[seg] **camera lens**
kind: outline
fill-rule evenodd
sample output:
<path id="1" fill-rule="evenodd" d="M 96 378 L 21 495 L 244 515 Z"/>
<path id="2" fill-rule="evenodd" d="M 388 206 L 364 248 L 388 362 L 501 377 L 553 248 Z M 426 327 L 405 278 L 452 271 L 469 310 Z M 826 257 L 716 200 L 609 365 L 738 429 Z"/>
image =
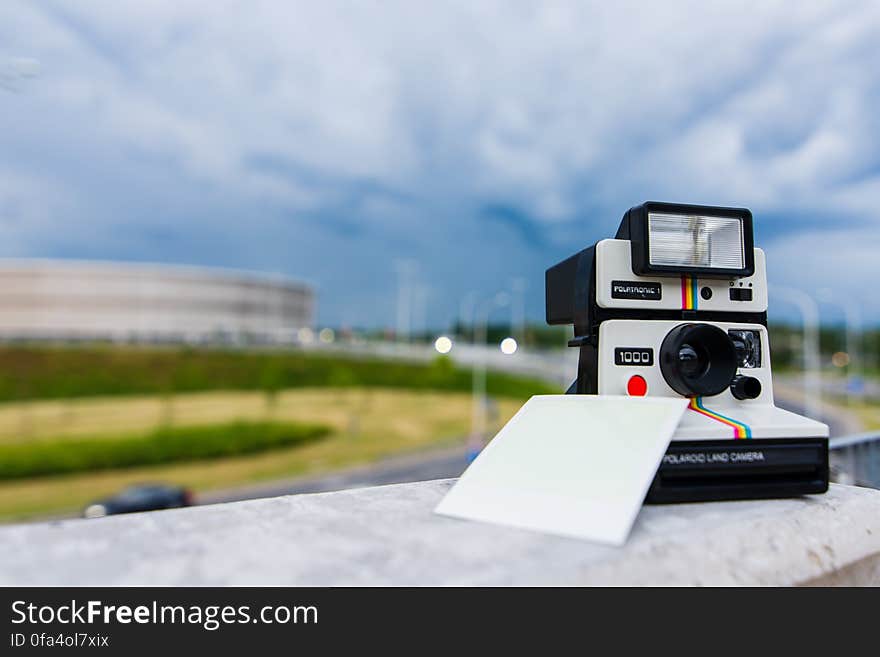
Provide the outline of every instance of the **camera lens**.
<path id="1" fill-rule="evenodd" d="M 719 394 L 729 387 L 737 371 L 737 354 L 733 342 L 726 332 L 715 326 L 708 324 L 682 324 L 671 330 L 662 343 L 660 351 L 660 368 L 664 378 L 671 388 L 681 395 L 690 396 L 700 395 L 711 396 Z"/>
<path id="2" fill-rule="evenodd" d="M 699 376 L 708 366 L 708 362 L 705 354 L 698 353 L 696 349 L 689 344 L 685 344 L 679 349 L 678 356 L 678 366 L 683 375 L 691 378 Z"/>

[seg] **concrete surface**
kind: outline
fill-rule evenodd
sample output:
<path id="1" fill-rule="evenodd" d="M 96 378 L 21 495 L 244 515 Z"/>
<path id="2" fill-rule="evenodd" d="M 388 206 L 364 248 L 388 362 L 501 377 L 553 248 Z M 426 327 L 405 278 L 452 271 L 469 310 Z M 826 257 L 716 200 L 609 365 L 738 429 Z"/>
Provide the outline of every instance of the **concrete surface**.
<path id="1" fill-rule="evenodd" d="M 827 495 L 786 500 L 644 507 L 628 544 L 621 549 L 433 515 L 432 509 L 454 480 L 442 480 L 327 493 L 292 496 L 125 516 L 3 527 L 0 531 L 0 584 L 5 585 L 532 585 L 709 585 L 880 584 L 880 491 L 834 485 Z"/>

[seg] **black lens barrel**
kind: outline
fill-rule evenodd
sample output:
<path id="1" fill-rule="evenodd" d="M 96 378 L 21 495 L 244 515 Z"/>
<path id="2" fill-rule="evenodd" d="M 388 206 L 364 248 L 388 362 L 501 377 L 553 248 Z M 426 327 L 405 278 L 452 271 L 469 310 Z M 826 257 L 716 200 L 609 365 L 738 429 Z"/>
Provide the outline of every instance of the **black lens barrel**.
<path id="1" fill-rule="evenodd" d="M 671 388 L 681 395 L 690 396 L 700 395 L 711 396 L 719 394 L 728 388 L 736 375 L 738 362 L 736 350 L 730 336 L 723 330 L 710 324 L 697 324 L 681 324 L 669 332 L 661 345 L 659 357 L 661 373 Z"/>

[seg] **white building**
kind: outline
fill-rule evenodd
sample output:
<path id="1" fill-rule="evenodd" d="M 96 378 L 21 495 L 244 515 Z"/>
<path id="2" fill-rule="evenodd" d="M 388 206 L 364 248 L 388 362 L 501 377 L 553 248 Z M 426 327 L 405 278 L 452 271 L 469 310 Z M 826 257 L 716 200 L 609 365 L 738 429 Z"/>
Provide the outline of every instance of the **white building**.
<path id="1" fill-rule="evenodd" d="M 0 260 L 0 339 L 102 339 L 128 341 L 184 341 L 189 342 L 244 341 L 290 342 L 300 329 L 312 327 L 315 307 L 314 291 L 308 285 L 278 276 L 230 270 L 185 266 L 55 260 Z"/>

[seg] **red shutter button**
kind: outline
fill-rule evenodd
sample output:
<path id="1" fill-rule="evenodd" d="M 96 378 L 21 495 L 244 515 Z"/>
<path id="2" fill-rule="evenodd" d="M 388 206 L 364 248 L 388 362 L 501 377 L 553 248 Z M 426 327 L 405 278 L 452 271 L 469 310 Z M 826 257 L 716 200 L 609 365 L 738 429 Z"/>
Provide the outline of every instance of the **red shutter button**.
<path id="1" fill-rule="evenodd" d="M 648 387 L 646 381 L 641 375 L 633 375 L 629 380 L 627 384 L 627 394 L 630 396 L 646 396 Z"/>

